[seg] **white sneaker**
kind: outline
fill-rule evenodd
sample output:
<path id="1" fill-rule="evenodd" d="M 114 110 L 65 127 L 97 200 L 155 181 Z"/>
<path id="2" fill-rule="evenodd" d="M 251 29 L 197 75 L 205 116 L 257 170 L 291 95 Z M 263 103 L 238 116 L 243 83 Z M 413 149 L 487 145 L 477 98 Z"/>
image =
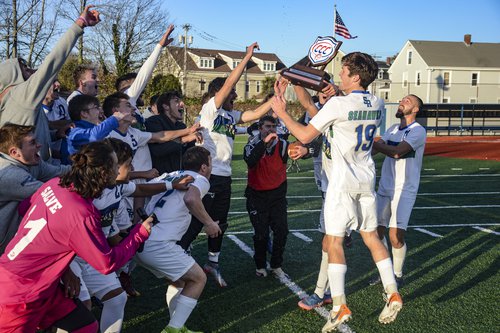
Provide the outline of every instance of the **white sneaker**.
<path id="1" fill-rule="evenodd" d="M 256 276 L 259 277 L 267 277 L 268 275 L 267 270 L 264 268 L 260 268 L 262 269 L 256 269 Z"/>
<path id="2" fill-rule="evenodd" d="M 350 310 L 347 306 L 346 304 L 342 304 L 339 310 L 335 312 L 334 310 L 331 310 L 327 321 L 322 329 L 322 333 L 326 333 L 334 331 L 342 324 L 350 320 L 352 315 L 351 311 Z"/>
<path id="3" fill-rule="evenodd" d="M 276 278 L 281 279 L 289 279 L 290 277 L 283 271 L 281 267 L 279 267 L 277 268 L 271 269 L 271 271 Z"/>
<path id="4" fill-rule="evenodd" d="M 379 322 L 385 324 L 393 322 L 396 318 L 400 310 L 402 309 L 403 303 L 402 299 L 399 293 L 395 292 L 390 295 L 383 294 L 386 303 L 382 311 L 379 316 Z"/>

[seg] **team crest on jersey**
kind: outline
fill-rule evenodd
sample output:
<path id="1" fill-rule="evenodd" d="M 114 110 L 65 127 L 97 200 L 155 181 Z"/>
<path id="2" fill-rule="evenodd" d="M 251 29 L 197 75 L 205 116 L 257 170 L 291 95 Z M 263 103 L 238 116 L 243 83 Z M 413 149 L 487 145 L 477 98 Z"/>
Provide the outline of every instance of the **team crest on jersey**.
<path id="1" fill-rule="evenodd" d="M 234 119 L 229 115 L 229 119 L 219 115 L 214 121 L 214 123 L 212 131 L 220 134 L 227 135 L 225 136 L 232 138 L 234 141 L 236 131 L 236 127 L 234 121 Z"/>
<path id="2" fill-rule="evenodd" d="M 310 61 L 313 66 L 319 66 L 329 62 L 334 57 L 338 47 L 339 43 L 333 37 L 327 36 L 325 37 L 318 37 L 314 43 L 310 47 L 308 56 Z"/>

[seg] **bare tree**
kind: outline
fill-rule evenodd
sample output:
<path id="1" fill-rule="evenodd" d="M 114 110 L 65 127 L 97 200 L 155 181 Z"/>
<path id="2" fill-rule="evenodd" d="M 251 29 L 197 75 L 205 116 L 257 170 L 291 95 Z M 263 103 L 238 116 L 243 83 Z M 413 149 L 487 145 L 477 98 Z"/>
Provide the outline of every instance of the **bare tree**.
<path id="1" fill-rule="evenodd" d="M 167 13 L 162 9 L 160 0 L 131 0 L 126 2 L 119 0 L 114 0 L 98 7 L 104 18 L 99 29 L 93 32 L 96 36 L 93 40 L 88 42 L 89 51 L 93 52 L 95 57 L 101 65 L 109 66 L 110 61 L 114 64 L 116 74 L 119 76 L 136 69 L 144 60 L 150 54 L 152 46 L 159 41 L 167 26 Z"/>

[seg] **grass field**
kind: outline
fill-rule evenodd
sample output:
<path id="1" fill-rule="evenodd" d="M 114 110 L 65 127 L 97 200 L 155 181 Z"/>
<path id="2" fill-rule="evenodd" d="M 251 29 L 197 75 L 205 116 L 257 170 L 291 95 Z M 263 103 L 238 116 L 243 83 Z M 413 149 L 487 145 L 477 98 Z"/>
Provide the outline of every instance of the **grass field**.
<path id="1" fill-rule="evenodd" d="M 376 269 L 358 234 L 354 233 L 353 247 L 346 250 L 348 269 L 346 280 L 347 301 L 354 317 L 343 330 L 353 332 L 500 332 L 500 276 L 498 272 L 500 265 L 500 162 L 470 160 L 429 156 L 424 158 L 420 189 L 407 234 L 408 254 L 405 266 L 405 284 L 401 291 L 405 304 L 395 324 L 384 326 L 377 322 L 378 314 L 383 306 L 381 286 L 368 286 L 368 281 L 376 273 Z M 233 165 L 233 190 L 228 233 L 224 241 L 221 259 L 223 274 L 230 287 L 219 289 L 210 277 L 198 305 L 186 325 L 191 329 L 206 332 L 320 332 L 325 320 L 323 316 L 331 306 L 308 312 L 298 308 L 299 297 L 314 291 L 321 254 L 321 234 L 316 231 L 322 200 L 314 184 L 311 160 L 299 161 L 301 172 L 288 173 L 289 233 L 283 268 L 289 275 L 291 281 L 280 281 L 272 277 L 257 278 L 250 252 L 252 248 L 252 229 L 246 213 L 243 192 L 246 185 L 246 168 L 241 155 L 246 136 L 237 137 Z M 128 300 L 125 317 L 124 332 L 159 332 L 168 323 L 168 311 L 165 305 L 166 284 L 141 268 L 137 268 L 133 275 L 136 286 L 143 296 Z M 201 265 L 206 261 L 206 236 L 200 236 L 194 244 L 193 255 Z M 383 159 L 377 157 L 378 170 Z M 293 233 L 300 229 L 298 236 Z"/>

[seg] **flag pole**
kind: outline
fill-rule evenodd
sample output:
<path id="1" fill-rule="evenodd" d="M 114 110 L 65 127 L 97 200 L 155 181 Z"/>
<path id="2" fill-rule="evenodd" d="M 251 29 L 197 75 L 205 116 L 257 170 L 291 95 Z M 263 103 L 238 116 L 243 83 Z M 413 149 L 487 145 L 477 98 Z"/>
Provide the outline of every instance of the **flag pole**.
<path id="1" fill-rule="evenodd" d="M 333 36 L 336 40 L 335 24 L 336 26 L 336 16 L 337 14 L 336 5 L 334 2 L 334 17 L 333 32 Z M 335 71 L 335 60 L 333 60 L 332 65 L 332 80 L 335 81 L 334 79 Z"/>

